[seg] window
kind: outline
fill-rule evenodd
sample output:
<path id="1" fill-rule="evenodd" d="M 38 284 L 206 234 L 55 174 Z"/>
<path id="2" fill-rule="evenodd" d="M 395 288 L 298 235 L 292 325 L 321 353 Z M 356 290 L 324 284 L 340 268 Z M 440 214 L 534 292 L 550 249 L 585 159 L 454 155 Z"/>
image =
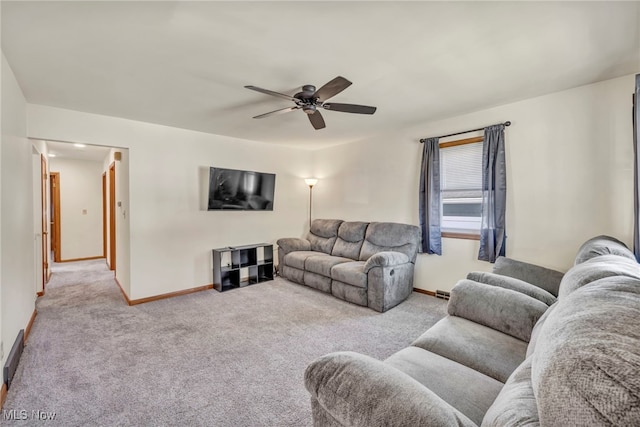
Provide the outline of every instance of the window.
<path id="1" fill-rule="evenodd" d="M 444 237 L 458 237 L 477 238 L 481 227 L 482 205 L 482 153 L 483 149 L 482 136 L 465 140 L 448 142 L 441 145 L 440 153 L 441 173 L 441 228 Z"/>

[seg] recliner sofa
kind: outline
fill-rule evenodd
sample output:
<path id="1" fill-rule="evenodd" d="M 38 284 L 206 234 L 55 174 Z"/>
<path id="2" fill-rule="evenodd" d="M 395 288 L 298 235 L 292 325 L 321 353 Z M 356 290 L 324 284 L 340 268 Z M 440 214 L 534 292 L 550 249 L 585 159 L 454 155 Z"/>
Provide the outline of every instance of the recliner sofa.
<path id="1" fill-rule="evenodd" d="M 414 266 L 420 242 L 420 228 L 414 225 L 386 222 L 354 222 L 331 219 L 315 219 L 306 238 L 282 238 L 277 241 L 279 260 L 279 272 L 281 276 L 295 282 L 329 293 L 343 300 L 383 312 L 395 306 L 406 299 L 411 293 L 413 289 Z"/>
<path id="2" fill-rule="evenodd" d="M 640 266 L 624 244 L 608 236 L 600 236 L 586 242 L 579 250 L 574 265 L 566 274 L 506 258 L 497 260 L 493 273 L 472 273 L 453 287 L 447 315 L 412 343 L 383 362 L 351 351 L 332 353 L 315 360 L 305 371 L 305 385 L 310 393 L 314 426 L 561 426 L 640 425 Z"/>

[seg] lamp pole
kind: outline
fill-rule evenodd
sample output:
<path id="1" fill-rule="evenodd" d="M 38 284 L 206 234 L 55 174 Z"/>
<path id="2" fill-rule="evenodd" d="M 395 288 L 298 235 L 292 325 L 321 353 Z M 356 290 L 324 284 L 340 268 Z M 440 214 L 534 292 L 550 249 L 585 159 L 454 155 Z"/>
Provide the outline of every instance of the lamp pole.
<path id="1" fill-rule="evenodd" d="M 309 228 L 311 228 L 312 214 L 312 190 L 313 186 L 319 181 L 315 178 L 306 178 L 305 181 L 306 183 L 309 187 Z"/>

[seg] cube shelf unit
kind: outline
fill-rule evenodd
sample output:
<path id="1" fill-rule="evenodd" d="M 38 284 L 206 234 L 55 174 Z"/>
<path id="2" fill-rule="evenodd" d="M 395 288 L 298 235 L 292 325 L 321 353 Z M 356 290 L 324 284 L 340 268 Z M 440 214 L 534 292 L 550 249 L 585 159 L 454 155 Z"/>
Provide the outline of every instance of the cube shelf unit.
<path id="1" fill-rule="evenodd" d="M 273 280 L 273 245 L 266 243 L 259 243 L 259 244 L 213 249 L 213 265 L 214 289 L 220 292 L 270 280 Z"/>

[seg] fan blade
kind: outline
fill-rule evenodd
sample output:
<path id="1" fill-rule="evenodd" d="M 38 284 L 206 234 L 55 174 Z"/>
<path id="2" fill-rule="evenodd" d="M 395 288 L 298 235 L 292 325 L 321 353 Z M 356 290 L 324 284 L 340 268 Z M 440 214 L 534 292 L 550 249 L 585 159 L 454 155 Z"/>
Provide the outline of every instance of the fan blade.
<path id="1" fill-rule="evenodd" d="M 245 88 L 260 92 L 265 94 L 282 98 L 296 102 L 296 99 L 291 96 L 265 89 L 254 86 L 248 85 L 250 86 L 244 86 Z"/>
<path id="2" fill-rule="evenodd" d="M 351 104 L 333 103 L 328 103 L 321 106 L 326 109 L 334 111 L 353 113 L 364 114 L 374 114 L 377 108 L 376 107 L 360 105 Z"/>
<path id="3" fill-rule="evenodd" d="M 325 128 L 325 123 L 323 118 L 319 111 L 315 111 L 313 114 L 309 114 L 308 117 L 313 127 L 317 130 L 324 128 Z"/>
<path id="4" fill-rule="evenodd" d="M 323 86 L 315 92 L 314 97 L 319 99 L 321 101 L 325 101 L 330 98 L 341 92 L 351 85 L 353 83 L 342 77 L 338 76 Z"/>
<path id="5" fill-rule="evenodd" d="M 252 117 L 255 119 L 258 119 L 281 114 L 289 112 L 300 108 L 299 106 L 295 106 L 293 107 L 289 107 L 273 111 L 256 116 Z"/>

